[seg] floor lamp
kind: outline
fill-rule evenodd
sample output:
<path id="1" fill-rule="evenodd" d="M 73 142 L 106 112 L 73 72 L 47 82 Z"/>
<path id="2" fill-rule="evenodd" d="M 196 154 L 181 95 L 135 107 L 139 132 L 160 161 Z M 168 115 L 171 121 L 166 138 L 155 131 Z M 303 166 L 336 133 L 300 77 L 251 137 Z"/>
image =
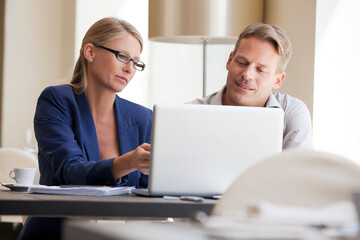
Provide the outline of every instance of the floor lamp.
<path id="1" fill-rule="evenodd" d="M 203 67 L 203 97 L 206 93 L 206 54 L 208 44 L 234 44 L 243 28 L 252 23 L 263 22 L 263 12 L 264 4 L 263 0 L 149 0 L 149 40 L 162 42 L 173 43 L 202 44 L 203 48 L 203 57 L 202 61 Z"/>

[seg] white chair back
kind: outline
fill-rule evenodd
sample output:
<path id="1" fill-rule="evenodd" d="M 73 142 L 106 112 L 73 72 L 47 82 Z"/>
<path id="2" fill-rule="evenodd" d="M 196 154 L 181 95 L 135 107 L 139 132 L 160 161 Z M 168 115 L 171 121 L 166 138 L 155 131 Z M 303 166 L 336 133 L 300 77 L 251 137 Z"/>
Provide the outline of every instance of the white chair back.
<path id="1" fill-rule="evenodd" d="M 14 168 L 36 168 L 37 172 L 35 177 L 34 184 L 38 184 L 39 182 L 39 176 L 38 163 L 36 158 L 32 155 L 28 153 L 24 150 L 15 148 L 0 148 L 0 181 L 3 183 L 15 183 L 14 180 L 9 177 L 9 172 Z"/>
<path id="2" fill-rule="evenodd" d="M 356 188 L 360 185 L 360 166 L 342 157 L 328 153 L 299 149 L 297 150 L 288 150 L 265 159 L 252 167 L 238 177 L 224 194 L 222 198 L 216 205 L 213 211 L 213 215 L 225 216 L 243 212 L 251 200 L 262 200 L 281 205 L 288 205 L 306 207 L 320 207 L 346 200 L 352 200 L 352 194 Z"/>

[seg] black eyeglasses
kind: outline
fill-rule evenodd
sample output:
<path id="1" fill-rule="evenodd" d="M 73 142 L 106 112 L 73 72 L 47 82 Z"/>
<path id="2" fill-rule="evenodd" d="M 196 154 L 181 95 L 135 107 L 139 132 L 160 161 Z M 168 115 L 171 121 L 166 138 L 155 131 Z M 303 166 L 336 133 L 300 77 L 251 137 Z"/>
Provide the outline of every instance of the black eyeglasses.
<path id="1" fill-rule="evenodd" d="M 95 47 L 98 47 L 110 52 L 114 53 L 118 61 L 128 64 L 130 61 L 133 62 L 133 68 L 134 68 L 139 71 L 143 71 L 144 70 L 146 65 L 142 62 L 139 60 L 134 59 L 132 58 L 126 53 L 119 51 L 114 50 L 100 45 L 94 44 Z"/>

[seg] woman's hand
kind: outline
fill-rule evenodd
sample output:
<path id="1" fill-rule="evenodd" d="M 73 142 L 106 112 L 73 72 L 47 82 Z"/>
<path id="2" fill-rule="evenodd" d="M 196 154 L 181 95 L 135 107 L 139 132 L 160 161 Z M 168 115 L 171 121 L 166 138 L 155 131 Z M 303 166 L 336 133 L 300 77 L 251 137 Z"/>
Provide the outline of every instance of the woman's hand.
<path id="1" fill-rule="evenodd" d="M 149 174 L 150 160 L 150 155 L 151 145 L 147 143 L 144 143 L 131 152 L 132 154 L 132 158 L 131 162 L 134 169 L 138 170 L 144 174 Z"/>
<path id="2" fill-rule="evenodd" d="M 117 179 L 122 177 L 136 170 L 138 170 L 144 174 L 149 174 L 150 162 L 150 155 L 151 145 L 147 143 L 143 143 L 134 150 L 127 153 L 114 159 L 113 163 L 111 168 L 113 173 L 114 178 Z"/>

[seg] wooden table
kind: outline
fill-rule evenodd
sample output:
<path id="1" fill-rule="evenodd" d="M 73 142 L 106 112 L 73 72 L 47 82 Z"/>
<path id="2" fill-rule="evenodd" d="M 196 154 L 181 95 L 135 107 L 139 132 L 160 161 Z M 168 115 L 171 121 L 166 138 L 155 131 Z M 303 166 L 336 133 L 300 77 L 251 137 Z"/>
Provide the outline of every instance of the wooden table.
<path id="1" fill-rule="evenodd" d="M 191 218 L 196 212 L 201 211 L 210 214 L 216 201 L 211 199 L 206 199 L 202 202 L 197 202 L 178 200 L 170 200 L 161 198 L 145 197 L 134 195 L 106 196 L 73 196 L 61 195 L 33 194 L 21 192 L 16 192 L 8 190 L 0 190 L 0 215 L 23 215 L 47 217 L 84 217 L 97 219 L 110 218 Z"/>

